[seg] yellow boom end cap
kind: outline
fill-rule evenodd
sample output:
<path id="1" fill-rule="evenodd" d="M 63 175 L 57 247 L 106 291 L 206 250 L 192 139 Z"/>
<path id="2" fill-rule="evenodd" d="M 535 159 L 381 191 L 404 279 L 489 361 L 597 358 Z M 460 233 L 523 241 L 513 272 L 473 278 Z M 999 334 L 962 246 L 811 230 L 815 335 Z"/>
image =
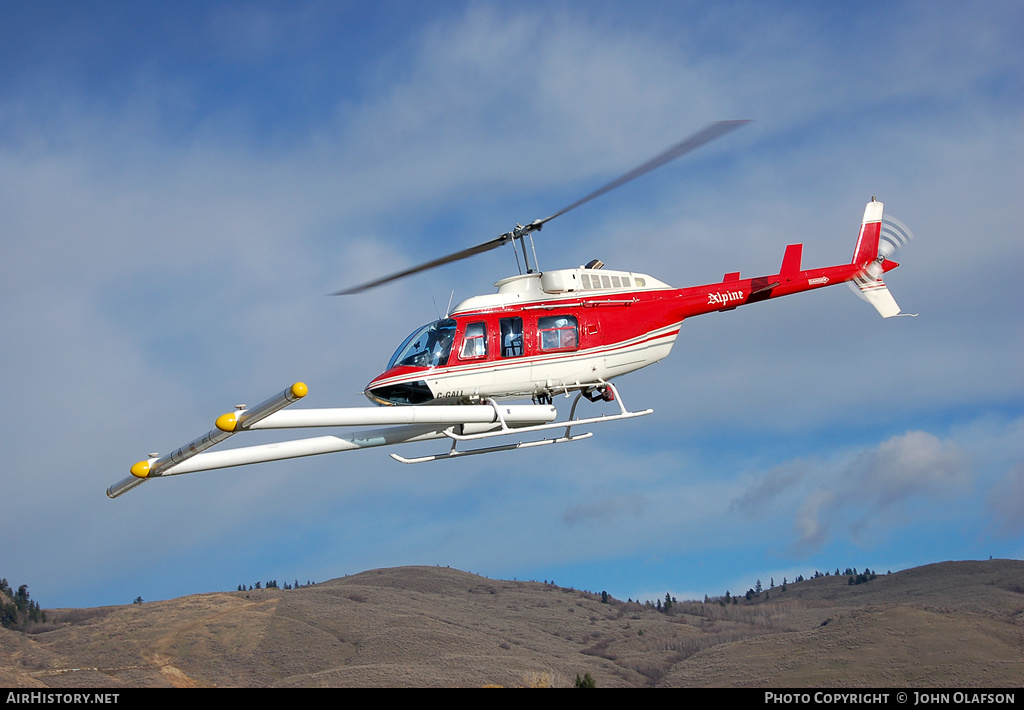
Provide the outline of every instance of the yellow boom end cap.
<path id="1" fill-rule="evenodd" d="M 308 388 L 306 384 L 302 382 L 297 382 L 292 385 L 291 389 L 291 393 L 297 400 L 306 396 L 308 392 Z"/>
<path id="2" fill-rule="evenodd" d="M 214 425 L 220 430 L 226 432 L 234 432 L 237 425 L 237 413 L 226 413 L 217 418 Z"/>
<path id="3" fill-rule="evenodd" d="M 137 478 L 144 479 L 148 477 L 150 470 L 150 466 L 149 461 L 144 460 L 136 463 L 131 466 L 130 473 Z"/>

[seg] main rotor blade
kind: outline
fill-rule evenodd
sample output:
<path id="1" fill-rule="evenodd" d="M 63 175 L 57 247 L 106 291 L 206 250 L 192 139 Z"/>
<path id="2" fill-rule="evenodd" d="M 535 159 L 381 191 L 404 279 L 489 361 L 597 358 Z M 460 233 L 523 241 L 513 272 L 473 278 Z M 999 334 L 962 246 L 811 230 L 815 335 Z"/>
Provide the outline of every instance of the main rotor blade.
<path id="1" fill-rule="evenodd" d="M 616 179 L 559 211 L 546 218 L 532 222 L 528 227 L 539 230 L 545 223 L 645 174 L 662 166 L 737 128 L 750 122 L 749 120 L 719 121 L 712 124 Z"/>
<path id="2" fill-rule="evenodd" d="M 512 238 L 508 235 L 503 235 L 492 240 L 405 270 L 346 290 L 336 292 L 330 295 L 349 295 L 361 292 L 398 279 L 445 264 L 467 258 L 493 249 L 501 246 Z"/>
<path id="3" fill-rule="evenodd" d="M 489 241 L 382 278 L 351 288 L 337 292 L 331 295 L 348 295 L 358 293 L 389 282 L 494 249 L 512 240 L 541 229 L 545 223 L 608 192 L 676 159 L 721 136 L 751 121 L 748 120 L 733 120 L 714 123 L 595 191 L 557 212 L 543 219 L 537 219 L 524 227 L 518 225 L 514 230 Z"/>

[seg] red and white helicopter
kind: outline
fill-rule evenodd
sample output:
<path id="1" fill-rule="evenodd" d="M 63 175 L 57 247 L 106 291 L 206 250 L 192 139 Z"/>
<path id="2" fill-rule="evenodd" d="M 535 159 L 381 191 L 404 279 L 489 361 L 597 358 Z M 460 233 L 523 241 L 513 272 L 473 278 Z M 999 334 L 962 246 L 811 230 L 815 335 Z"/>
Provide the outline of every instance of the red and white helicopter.
<path id="1" fill-rule="evenodd" d="M 597 260 L 575 269 L 539 271 L 531 235 L 551 220 L 748 122 L 742 121 L 717 122 L 560 211 L 474 247 L 336 294 L 351 294 L 510 243 L 524 261 L 519 274 L 496 282 L 497 293 L 472 297 L 456 305 L 447 316 L 414 330 L 397 349 L 386 369 L 365 387 L 365 396 L 382 407 L 284 410 L 308 393 L 301 381 L 257 406 L 222 415 L 208 433 L 165 455 L 153 454 L 131 466 L 131 475 L 106 490 L 112 499 L 153 478 L 312 455 L 434 439 L 451 440 L 448 452 L 409 459 L 391 453 L 398 462 L 414 463 L 574 441 L 592 436 L 591 432 L 572 434 L 572 428 L 647 415 L 654 410 L 628 411 L 611 380 L 667 357 L 686 318 L 846 282 L 886 319 L 901 313 L 883 280 L 883 274 L 899 265 L 887 258 L 912 236 L 898 220 L 883 220 L 883 204 L 873 199 L 867 204 L 851 263 L 806 270 L 801 266 L 802 244 L 787 245 L 778 274 L 742 279 L 739 272 L 726 273 L 720 283 L 676 289 L 647 274 L 607 269 Z M 381 427 L 344 436 L 325 436 L 211 452 L 209 448 L 244 430 L 350 426 Z M 460 443 L 561 429 L 559 436 L 460 450 Z M 617 403 L 618 412 L 576 419 L 580 398 Z M 552 397 L 576 395 L 567 418 L 558 422 Z M 515 399 L 532 399 L 532 404 L 506 404 Z"/>

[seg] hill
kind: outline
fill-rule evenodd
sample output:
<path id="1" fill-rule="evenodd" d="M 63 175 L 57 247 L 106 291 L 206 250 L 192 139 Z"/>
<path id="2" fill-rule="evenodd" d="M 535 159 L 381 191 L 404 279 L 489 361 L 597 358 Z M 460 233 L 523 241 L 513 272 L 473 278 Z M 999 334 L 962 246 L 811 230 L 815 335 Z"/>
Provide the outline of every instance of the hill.
<path id="1" fill-rule="evenodd" d="M 713 686 L 1020 687 L 1024 680 L 1024 561 L 994 560 L 982 562 L 947 562 L 881 576 L 868 583 L 850 586 L 845 576 L 811 579 L 771 590 L 769 599 L 676 603 L 668 614 L 634 603 L 602 602 L 602 596 L 541 583 L 492 580 L 448 568 L 412 567 L 374 570 L 308 587 L 204 594 L 159 602 L 83 610 L 51 610 L 49 630 L 29 635 L 0 628 L 0 687 L 393 686 L 571 685 L 577 674 L 591 673 L 599 686 Z"/>

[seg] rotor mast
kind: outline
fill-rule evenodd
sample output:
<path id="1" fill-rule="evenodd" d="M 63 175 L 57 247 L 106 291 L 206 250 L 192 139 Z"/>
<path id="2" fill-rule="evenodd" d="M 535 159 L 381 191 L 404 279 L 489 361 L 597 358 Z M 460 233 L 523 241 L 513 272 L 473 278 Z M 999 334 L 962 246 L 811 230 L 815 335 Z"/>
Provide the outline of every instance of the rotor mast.
<path id="1" fill-rule="evenodd" d="M 522 251 L 527 274 L 540 272 L 539 263 L 536 253 L 532 235 L 532 231 L 539 231 L 543 225 L 543 220 L 537 220 L 525 226 L 517 223 L 516 227 L 511 231 L 501 236 L 513 242 L 513 249 L 516 254 L 517 266 L 518 264 L 518 253 L 515 249 L 517 240 Z M 532 266 L 529 254 L 526 247 L 526 241 L 529 237 L 530 252 L 532 252 Z"/>

